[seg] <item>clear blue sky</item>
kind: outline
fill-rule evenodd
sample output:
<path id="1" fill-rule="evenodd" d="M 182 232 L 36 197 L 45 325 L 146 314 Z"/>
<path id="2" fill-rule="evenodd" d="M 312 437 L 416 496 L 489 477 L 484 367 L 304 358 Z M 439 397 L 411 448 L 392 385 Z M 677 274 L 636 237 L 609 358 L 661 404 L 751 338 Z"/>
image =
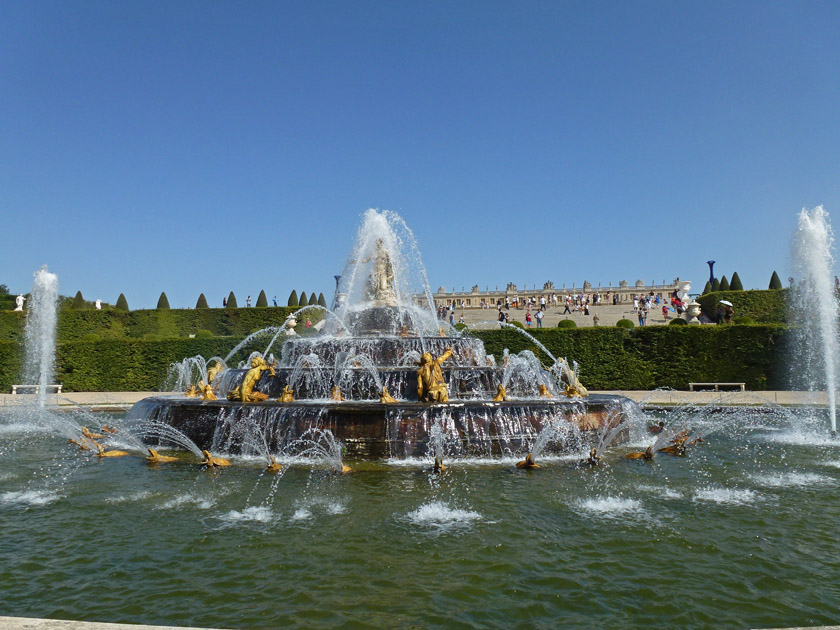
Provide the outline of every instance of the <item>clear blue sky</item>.
<path id="1" fill-rule="evenodd" d="M 45 263 L 59 275 L 62 292 L 112 302 L 124 291 L 132 308 L 153 307 L 164 289 L 173 307 L 193 306 L 201 291 L 214 306 L 233 289 L 240 303 L 264 289 L 284 302 L 292 289 L 331 293 L 364 210 L 373 207 L 398 211 L 415 231 L 433 288 L 561 283 L 691 279 L 699 291 L 708 275 L 707 258 L 716 259 L 718 276 L 738 271 L 746 287 L 766 288 L 772 271 L 788 276 L 790 242 L 799 209 L 822 204 L 840 223 L 840 3 L 834 2 L 607 2 L 424 2 L 146 2 L 9 0 L 0 4 L 0 281 L 15 291 L 29 291 L 34 270 Z"/>

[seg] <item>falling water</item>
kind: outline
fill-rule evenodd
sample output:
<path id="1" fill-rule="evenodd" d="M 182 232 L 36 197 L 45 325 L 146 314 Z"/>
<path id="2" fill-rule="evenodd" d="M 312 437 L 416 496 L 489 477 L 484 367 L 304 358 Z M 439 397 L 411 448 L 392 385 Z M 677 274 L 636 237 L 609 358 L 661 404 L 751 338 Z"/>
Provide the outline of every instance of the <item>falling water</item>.
<path id="1" fill-rule="evenodd" d="M 803 209 L 799 214 L 797 230 L 793 240 L 794 262 L 800 279 L 793 301 L 793 308 L 802 327 L 803 343 L 800 348 L 803 353 L 805 377 L 812 388 L 825 386 L 828 397 L 831 432 L 836 432 L 836 385 L 838 353 L 838 306 L 832 280 L 834 275 L 833 236 L 828 214 L 821 205 L 811 210 Z"/>
<path id="2" fill-rule="evenodd" d="M 47 386 L 52 385 L 55 368 L 55 349 L 57 314 L 58 284 L 58 275 L 49 272 L 46 265 L 34 273 L 34 281 L 27 309 L 25 329 L 25 347 L 24 378 L 25 384 L 39 385 L 37 401 L 40 407 L 45 407 Z"/>

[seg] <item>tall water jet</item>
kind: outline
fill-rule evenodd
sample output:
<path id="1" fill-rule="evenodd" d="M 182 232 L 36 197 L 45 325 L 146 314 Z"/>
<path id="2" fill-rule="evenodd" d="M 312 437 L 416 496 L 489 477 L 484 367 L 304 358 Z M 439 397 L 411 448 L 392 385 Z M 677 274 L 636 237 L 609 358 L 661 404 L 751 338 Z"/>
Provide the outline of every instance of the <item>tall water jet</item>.
<path id="1" fill-rule="evenodd" d="M 25 329 L 24 383 L 30 385 L 38 385 L 37 401 L 40 407 L 45 407 L 47 388 L 52 385 L 55 369 L 55 353 L 58 289 L 58 275 L 49 272 L 45 264 L 34 274 L 34 280 L 27 311 Z"/>
<path id="2" fill-rule="evenodd" d="M 825 387 L 828 398 L 831 431 L 836 434 L 836 391 L 838 367 L 838 305 L 833 282 L 834 258 L 833 251 L 834 237 L 828 214 L 821 205 L 812 210 L 802 209 L 798 218 L 798 226 L 793 241 L 794 264 L 800 279 L 795 289 L 791 305 L 795 320 L 801 324 L 799 331 L 802 343 L 798 345 L 797 352 L 801 353 L 801 360 L 794 363 L 802 370 L 809 389 L 816 390 Z"/>

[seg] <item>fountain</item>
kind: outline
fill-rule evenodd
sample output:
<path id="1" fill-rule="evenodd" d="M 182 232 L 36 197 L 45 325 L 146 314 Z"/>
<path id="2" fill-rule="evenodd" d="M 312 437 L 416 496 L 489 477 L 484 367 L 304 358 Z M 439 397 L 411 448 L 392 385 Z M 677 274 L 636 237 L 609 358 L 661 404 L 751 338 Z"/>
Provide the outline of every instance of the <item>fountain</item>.
<path id="1" fill-rule="evenodd" d="M 809 390 L 826 389 L 831 433 L 836 435 L 836 404 L 838 361 L 838 304 L 835 288 L 832 282 L 834 265 L 833 247 L 834 239 L 828 214 L 821 205 L 810 211 L 803 209 L 798 216 L 798 227 L 793 240 L 794 261 L 800 280 L 793 292 L 793 298 L 790 302 L 794 315 L 794 320 L 801 323 L 797 330 L 799 335 L 797 368 L 806 380 L 805 384 Z"/>
<path id="2" fill-rule="evenodd" d="M 412 232 L 397 214 L 372 210 L 366 212 L 352 251 L 337 284 L 334 310 L 327 311 L 321 331 L 301 336 L 288 333 L 287 321 L 249 338 L 249 344 L 271 335 L 268 347 L 250 354 L 245 364 L 220 371 L 207 395 L 207 362 L 198 356 L 178 364 L 176 381 L 181 392 L 188 388 L 188 395 L 150 398 L 137 403 L 128 417 L 134 421 L 153 419 L 171 424 L 201 447 L 248 453 L 262 440 L 269 452 L 280 453 L 314 430 L 328 430 L 352 458 L 410 457 L 434 453 L 440 467 L 441 427 L 447 427 L 447 440 L 454 440 L 460 454 L 485 456 L 519 452 L 535 443 L 540 451 L 559 447 L 560 426 L 594 436 L 607 420 L 628 410 L 627 400 L 617 396 L 589 396 L 566 359 L 556 359 L 534 340 L 550 360 L 547 366 L 531 351 L 504 357 L 498 368 L 478 339 L 462 334 L 437 319 L 425 270 Z M 235 351 L 249 349 L 244 342 Z M 268 354 L 273 346 L 279 357 Z M 259 431 L 260 440 L 248 434 Z"/>
<path id="3" fill-rule="evenodd" d="M 55 353 L 58 289 L 58 278 L 44 265 L 35 274 L 26 317 L 25 337 L 24 383 L 28 385 L 37 385 L 37 402 L 42 409 L 45 405 L 48 386 L 52 385 L 55 368 Z"/>

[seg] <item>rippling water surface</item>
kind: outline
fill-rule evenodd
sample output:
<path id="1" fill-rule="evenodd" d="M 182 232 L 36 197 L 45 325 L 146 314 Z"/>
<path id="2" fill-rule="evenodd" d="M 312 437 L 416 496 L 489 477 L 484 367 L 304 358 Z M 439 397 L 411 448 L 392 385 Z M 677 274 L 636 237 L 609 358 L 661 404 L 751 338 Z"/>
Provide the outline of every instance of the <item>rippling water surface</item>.
<path id="1" fill-rule="evenodd" d="M 581 467 L 568 457 L 542 460 L 539 471 L 516 470 L 512 460 L 450 461 L 443 477 L 428 472 L 429 461 L 352 463 L 358 471 L 341 477 L 311 464 L 294 463 L 280 477 L 263 472 L 259 461 L 235 461 L 232 468 L 209 472 L 190 462 L 149 467 L 140 456 L 100 460 L 80 453 L 62 439 L 7 416 L 0 426 L 0 614 L 122 622 L 245 628 L 296 626 L 418 628 L 602 627 L 735 628 L 830 624 L 840 622 L 840 446 L 832 440 L 774 426 L 716 432 L 684 458 L 661 455 L 651 462 L 623 460 L 627 447 L 608 450 L 600 468 Z"/>

